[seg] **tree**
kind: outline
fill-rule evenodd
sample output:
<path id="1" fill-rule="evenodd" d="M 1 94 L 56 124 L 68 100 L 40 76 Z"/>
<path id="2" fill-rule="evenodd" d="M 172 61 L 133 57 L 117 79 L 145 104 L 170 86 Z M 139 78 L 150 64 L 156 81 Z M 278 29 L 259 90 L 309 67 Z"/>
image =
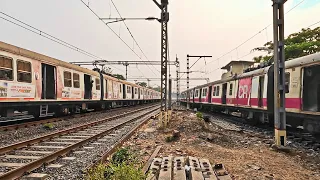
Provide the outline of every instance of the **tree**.
<path id="1" fill-rule="evenodd" d="M 122 80 L 126 80 L 123 75 L 119 74 L 113 74 L 112 76 L 118 79 Z"/>
<path id="2" fill-rule="evenodd" d="M 136 82 L 136 84 L 143 87 L 147 87 L 147 83 L 145 82 Z"/>
<path id="3" fill-rule="evenodd" d="M 285 56 L 286 60 L 290 60 L 291 59 L 300 57 L 315 53 L 320 51 L 320 27 L 318 27 L 314 29 L 306 28 L 308 29 L 303 29 L 299 32 L 291 34 L 285 39 Z M 271 61 L 273 56 L 273 44 L 270 40 L 270 42 L 265 43 L 263 47 L 258 47 L 253 49 L 253 51 L 267 51 L 269 55 L 254 57 L 253 61 L 257 62 L 262 62 Z"/>

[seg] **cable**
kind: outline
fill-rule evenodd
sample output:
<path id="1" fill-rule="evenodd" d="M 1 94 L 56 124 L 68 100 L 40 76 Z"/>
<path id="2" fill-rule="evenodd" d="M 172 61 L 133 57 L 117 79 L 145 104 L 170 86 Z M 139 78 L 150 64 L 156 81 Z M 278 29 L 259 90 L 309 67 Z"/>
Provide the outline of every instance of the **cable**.
<path id="1" fill-rule="evenodd" d="M 309 28 L 319 23 L 320 23 L 320 21 L 316 22 L 308 26 L 307 28 Z"/>
<path id="2" fill-rule="evenodd" d="M 148 57 L 147 57 L 142 49 L 134 37 L 132 33 L 127 25 L 125 21 L 122 21 L 126 27 L 130 35 L 134 41 L 135 43 L 138 47 L 146 59 L 149 61 Z M 118 9 L 113 1 L 114 0 L 111 0 L 112 3 L 115 8 L 121 19 L 123 19 Z M 161 72 L 152 65 L 152 67 L 160 73 Z M 156 75 L 150 68 L 148 64 L 148 67 L 151 71 L 153 73 Z"/>
<path id="3" fill-rule="evenodd" d="M 75 51 L 83 54 L 91 58 L 98 59 L 102 59 L 102 58 L 86 51 L 67 42 L 58 38 L 43 31 L 22 21 L 9 15 L 5 13 L 0 11 L 0 13 L 14 20 L 13 21 L 6 18 L 4 17 L 0 17 L 0 18 L 4 20 L 20 27 L 24 29 L 34 33 L 52 41 L 66 47 Z M 115 67 L 113 68 L 117 69 L 122 72 L 124 71 Z M 15 21 L 17 21 L 17 22 L 14 22 Z"/>
<path id="4" fill-rule="evenodd" d="M 127 43 L 116 33 L 113 29 L 102 20 L 101 19 L 96 12 L 92 10 L 94 9 L 91 9 L 83 0 L 79 0 L 95 15 L 98 19 L 99 20 L 105 25 L 119 38 L 132 52 L 140 59 L 142 59 Z"/>
<path id="5" fill-rule="evenodd" d="M 207 65 L 212 63 L 229 54 L 243 45 L 255 37 L 263 31 L 267 29 L 268 27 L 272 25 L 271 23 L 265 27 L 261 30 L 256 33 L 252 36 L 250 37 L 239 45 L 232 49 L 226 53 L 225 53 L 221 56 L 214 60 L 208 63 L 207 64 Z M 285 15 L 287 14 L 297 7 L 302 4 L 305 0 L 303 0 L 301 1 L 286 12 Z M 203 69 L 204 66 L 202 66 L 199 70 Z"/>

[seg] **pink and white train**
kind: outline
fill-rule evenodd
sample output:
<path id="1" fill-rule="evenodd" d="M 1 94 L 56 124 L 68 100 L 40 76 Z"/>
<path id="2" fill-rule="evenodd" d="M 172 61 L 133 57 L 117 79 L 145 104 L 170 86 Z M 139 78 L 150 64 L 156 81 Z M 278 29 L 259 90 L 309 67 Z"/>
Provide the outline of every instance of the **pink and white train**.
<path id="1" fill-rule="evenodd" d="M 191 96 L 187 97 L 187 91 L 182 92 L 181 97 L 181 102 L 186 102 L 188 98 L 192 107 L 204 108 L 208 108 L 215 111 L 223 111 L 228 113 L 235 112 L 241 113 L 242 117 L 252 121 L 264 123 L 268 122 L 273 123 L 274 97 L 274 76 L 273 78 L 274 69 L 273 65 L 239 74 L 233 74 L 221 80 L 192 88 L 188 91 Z M 320 53 L 316 53 L 310 55 L 290 60 L 285 62 L 286 70 L 285 78 L 286 84 L 286 98 L 285 100 L 287 116 L 287 123 L 294 127 L 303 126 L 305 130 L 314 133 L 320 133 Z"/>

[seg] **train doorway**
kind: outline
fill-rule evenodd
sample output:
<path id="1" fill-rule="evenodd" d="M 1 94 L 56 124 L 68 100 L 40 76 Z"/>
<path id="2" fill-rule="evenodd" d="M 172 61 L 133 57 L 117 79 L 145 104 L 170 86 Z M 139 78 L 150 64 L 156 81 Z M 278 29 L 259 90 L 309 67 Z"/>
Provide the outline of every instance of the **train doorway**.
<path id="1" fill-rule="evenodd" d="M 41 64 L 42 72 L 42 90 L 41 99 L 56 99 L 56 68 L 57 67 L 46 64 Z"/>
<path id="2" fill-rule="evenodd" d="M 311 67 L 306 67 L 304 68 L 303 85 L 303 110 L 305 111 L 320 112 L 320 66 L 309 66 Z"/>
<path id="3" fill-rule="evenodd" d="M 227 83 L 226 83 L 222 85 L 222 98 L 221 96 L 222 100 L 222 104 L 226 104 L 227 94 Z"/>
<path id="4" fill-rule="evenodd" d="M 212 86 L 209 86 L 208 100 L 209 103 L 213 102 L 212 101 Z"/>
<path id="5" fill-rule="evenodd" d="M 91 80 L 91 76 L 86 74 L 84 74 L 84 86 L 85 88 L 84 99 L 92 99 L 92 93 L 93 81 Z"/>
<path id="6" fill-rule="evenodd" d="M 259 82 L 258 97 L 258 105 L 259 107 L 263 107 L 263 98 L 264 84 L 264 76 L 260 76 L 259 78 Z"/>

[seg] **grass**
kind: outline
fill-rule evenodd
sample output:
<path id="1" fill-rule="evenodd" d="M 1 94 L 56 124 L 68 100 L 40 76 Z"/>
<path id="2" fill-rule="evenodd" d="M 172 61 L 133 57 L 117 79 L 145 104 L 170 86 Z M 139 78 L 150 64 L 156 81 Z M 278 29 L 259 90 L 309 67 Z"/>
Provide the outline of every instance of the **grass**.
<path id="1" fill-rule="evenodd" d="M 143 180 L 146 178 L 144 174 L 141 170 L 142 167 L 139 166 L 137 162 L 137 156 L 133 153 L 131 152 L 129 148 L 119 148 L 112 156 L 110 163 L 106 164 L 100 164 L 96 167 L 92 169 L 90 169 L 85 179 L 90 180 Z"/>

